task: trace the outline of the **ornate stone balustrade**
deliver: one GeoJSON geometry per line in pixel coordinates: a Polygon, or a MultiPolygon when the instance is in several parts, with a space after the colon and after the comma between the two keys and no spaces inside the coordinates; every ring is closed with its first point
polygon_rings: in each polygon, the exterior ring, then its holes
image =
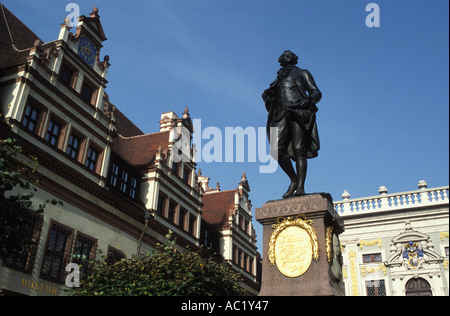
{"type": "Polygon", "coordinates": [[[449,204],[449,186],[433,188],[428,189],[425,181],[421,180],[418,185],[419,189],[417,190],[392,194],[387,194],[387,188],[383,186],[379,188],[380,195],[356,199],[350,199],[350,194],[345,190],[342,196],[343,200],[342,201],[334,202],[335,209],[339,215],[343,217],[347,216],[374,212],[403,209],[418,207],[449,204]]]}

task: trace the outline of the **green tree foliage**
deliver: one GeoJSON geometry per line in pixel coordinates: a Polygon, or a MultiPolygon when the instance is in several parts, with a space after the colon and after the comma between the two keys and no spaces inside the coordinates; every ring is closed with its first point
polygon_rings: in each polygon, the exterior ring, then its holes
{"type": "Polygon", "coordinates": [[[88,275],[82,276],[80,288],[71,290],[71,295],[76,296],[235,296],[244,294],[243,288],[239,285],[240,277],[228,264],[216,262],[208,256],[203,256],[201,252],[193,252],[188,250],[181,252],[177,250],[174,240],[170,240],[171,236],[167,235],[168,240],[165,245],[158,245],[158,251],[140,258],[135,256],[110,264],[105,260],[91,262],[88,275]]]}
{"type": "MultiPolygon", "coordinates": [[[[28,235],[18,228],[26,224],[31,224],[31,219],[27,211],[34,209],[31,201],[33,194],[37,189],[33,186],[39,181],[31,181],[32,174],[35,173],[39,165],[36,157],[28,157],[28,161],[25,161],[20,158],[22,152],[22,148],[16,144],[16,140],[8,139],[0,139],[0,259],[11,258],[21,255],[24,251],[28,251],[31,244],[28,235]]],[[[54,200],[45,202],[34,208],[35,212],[42,213],[48,203],[56,204],[61,202],[54,200]]]]}

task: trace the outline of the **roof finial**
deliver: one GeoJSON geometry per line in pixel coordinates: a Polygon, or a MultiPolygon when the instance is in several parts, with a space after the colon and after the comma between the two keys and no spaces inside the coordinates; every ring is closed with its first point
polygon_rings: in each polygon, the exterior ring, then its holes
{"type": "Polygon", "coordinates": [[[379,194],[382,195],[386,195],[388,192],[388,190],[386,186],[380,186],[378,190],[379,194]]]}
{"type": "Polygon", "coordinates": [[[99,10],[97,6],[93,8],[93,12],[89,15],[92,17],[96,17],[100,16],[98,14],[99,10]]]}
{"type": "Polygon", "coordinates": [[[418,188],[422,190],[426,189],[428,186],[427,182],[424,180],[420,180],[418,183],[418,188]]]}
{"type": "Polygon", "coordinates": [[[189,109],[190,108],[186,107],[183,114],[183,118],[185,119],[189,117],[190,116],[189,113],[189,109]]]}
{"type": "Polygon", "coordinates": [[[350,193],[346,190],[345,189],[342,195],[342,198],[345,200],[347,200],[351,197],[350,193]]]}

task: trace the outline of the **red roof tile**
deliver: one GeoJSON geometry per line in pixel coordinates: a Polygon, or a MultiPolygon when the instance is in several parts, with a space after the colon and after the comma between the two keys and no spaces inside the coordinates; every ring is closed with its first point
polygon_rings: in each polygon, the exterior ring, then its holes
{"type": "Polygon", "coordinates": [[[228,220],[230,212],[235,209],[235,190],[228,191],[222,191],[210,193],[205,193],[202,201],[204,205],[202,209],[202,219],[208,223],[216,227],[224,227],[228,225],[228,220]]]}
{"type": "Polygon", "coordinates": [[[0,32],[0,38],[11,44],[12,40],[17,49],[21,50],[33,47],[36,40],[40,40],[40,38],[32,31],[20,20],[13,14],[2,4],[0,2],[0,27],[2,28],[2,32],[0,32]],[[10,37],[9,31],[12,35],[10,37]]]}
{"type": "Polygon", "coordinates": [[[118,133],[124,137],[129,137],[141,135],[144,135],[144,132],[140,129],[127,117],[116,107],[115,111],[114,112],[114,116],[116,123],[116,128],[118,133]]]}
{"type": "Polygon", "coordinates": [[[25,57],[29,54],[19,51],[33,47],[36,40],[40,40],[40,38],[2,4],[0,2],[0,68],[4,68],[25,62],[25,57]]]}
{"type": "Polygon", "coordinates": [[[130,137],[124,137],[120,135],[114,138],[114,152],[116,153],[133,166],[148,166],[153,164],[156,152],[158,151],[158,147],[161,146],[163,151],[167,149],[169,144],[169,136],[170,132],[158,132],[160,133],[149,134],[130,137]]]}

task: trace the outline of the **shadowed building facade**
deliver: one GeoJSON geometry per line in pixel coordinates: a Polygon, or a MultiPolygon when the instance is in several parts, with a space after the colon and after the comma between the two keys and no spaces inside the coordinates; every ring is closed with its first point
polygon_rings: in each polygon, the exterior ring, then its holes
{"type": "MultiPolygon", "coordinates": [[[[81,16],[75,29],[62,22],[57,40],[45,43],[7,8],[0,4],[0,105],[1,109],[0,138],[13,138],[23,149],[24,157],[30,155],[38,158],[40,166],[34,177],[40,181],[32,201],[34,206],[55,197],[65,205],[48,205],[43,215],[37,215],[30,211],[34,223],[27,228],[29,239],[35,241],[35,246],[19,260],[4,260],[0,265],[0,294],[5,295],[63,295],[61,288],[65,282],[67,264],[72,262],[80,264],[97,256],[97,250],[104,250],[113,261],[142,252],[154,251],[157,243],[165,242],[165,235],[171,230],[181,248],[199,249],[204,244],[202,212],[204,194],[199,183],[191,141],[193,130],[188,108],[179,116],[172,112],[158,114],[153,118],[160,121],[160,130],[147,135],[113,104],[106,92],[108,84],[109,56],[102,57],[103,42],[107,40],[100,19],[99,11],[96,7],[88,16],[81,16]],[[179,135],[180,130],[188,134],[187,148],[177,160],[179,135]]],[[[258,284],[255,276],[242,270],[246,288],[253,294],[257,294],[258,284]]],[[[253,262],[257,262],[256,241],[248,237],[249,246],[253,262]]],[[[224,238],[214,225],[207,226],[220,240],[224,238]]],[[[216,260],[229,261],[219,252],[216,260]]]]}

